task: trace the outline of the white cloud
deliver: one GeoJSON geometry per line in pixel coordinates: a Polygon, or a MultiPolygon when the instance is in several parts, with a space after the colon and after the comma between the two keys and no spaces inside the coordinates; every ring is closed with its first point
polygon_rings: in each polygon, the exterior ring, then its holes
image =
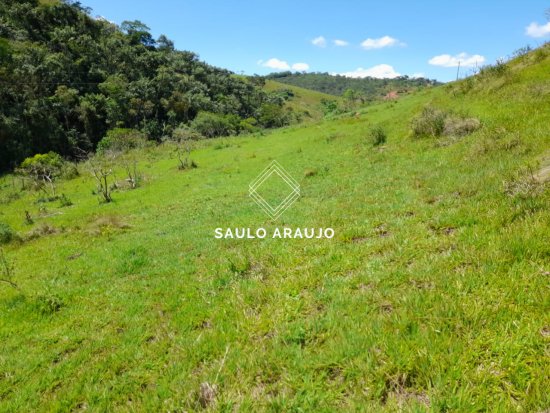
{"type": "Polygon", "coordinates": [[[271,58],[265,62],[261,61],[261,60],[257,63],[265,67],[277,70],[289,70],[290,66],[286,61],[280,60],[276,58],[271,58]]]}
{"type": "Polygon", "coordinates": [[[435,66],[450,67],[455,67],[459,66],[466,67],[473,67],[481,65],[486,61],[485,57],[477,54],[475,55],[470,55],[466,53],[461,53],[454,56],[447,54],[439,55],[434,57],[430,59],[428,63],[435,66]]]}
{"type": "Polygon", "coordinates": [[[398,40],[389,36],[383,36],[383,37],[376,39],[369,38],[365,40],[361,43],[361,47],[366,50],[378,49],[388,47],[394,46],[399,44],[398,40]]]}
{"type": "Polygon", "coordinates": [[[299,62],[291,65],[286,61],[276,58],[272,58],[266,61],[262,60],[257,60],[257,64],[261,66],[275,70],[282,71],[289,70],[291,69],[297,71],[308,71],[310,66],[306,63],[299,62]]]}
{"type": "Polygon", "coordinates": [[[318,47],[326,47],[326,39],[322,36],[320,36],[312,40],[312,44],[318,47]]]}
{"type": "Polygon", "coordinates": [[[344,47],[348,45],[350,43],[346,42],[348,41],[342,40],[337,39],[333,41],[334,45],[340,47],[344,47]]]}
{"type": "Polygon", "coordinates": [[[538,23],[534,22],[533,21],[526,29],[526,35],[535,38],[539,38],[544,37],[550,35],[550,22],[545,25],[539,25],[538,23]]]}
{"type": "Polygon", "coordinates": [[[401,76],[398,72],[395,71],[393,67],[387,64],[381,64],[367,69],[359,68],[353,71],[349,72],[339,73],[340,75],[353,78],[363,78],[367,77],[380,78],[393,78],[401,76]]]}
{"type": "Polygon", "coordinates": [[[309,65],[306,63],[295,63],[291,66],[293,70],[298,71],[305,71],[309,70],[309,65]]]}
{"type": "Polygon", "coordinates": [[[410,77],[414,79],[425,78],[425,74],[421,72],[417,72],[419,73],[413,73],[410,77]]]}

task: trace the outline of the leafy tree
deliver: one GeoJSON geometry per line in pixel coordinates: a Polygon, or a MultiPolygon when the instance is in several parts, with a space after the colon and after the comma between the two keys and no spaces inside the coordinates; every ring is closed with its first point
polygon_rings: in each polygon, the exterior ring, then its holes
{"type": "Polygon", "coordinates": [[[110,160],[114,164],[120,164],[126,172],[126,179],[132,189],[136,188],[140,185],[141,175],[138,169],[138,161],[137,154],[130,150],[142,148],[146,145],[146,139],[143,133],[136,130],[119,128],[108,131],[107,135],[98,143],[98,155],[110,160]]]}
{"type": "Polygon", "coordinates": [[[179,162],[178,169],[183,170],[197,167],[196,163],[190,158],[192,149],[195,141],[199,140],[202,137],[197,132],[186,126],[182,125],[175,130],[172,137],[176,144],[176,155],[179,162]]]}
{"type": "Polygon", "coordinates": [[[225,115],[208,112],[200,112],[191,124],[192,128],[203,136],[209,138],[221,136],[227,136],[238,132],[238,125],[240,120],[237,116],[231,115],[225,115]]]}
{"type": "Polygon", "coordinates": [[[285,110],[282,105],[273,103],[264,103],[259,110],[258,117],[259,121],[264,127],[269,128],[281,127],[286,125],[290,123],[290,118],[289,114],[285,110]]]}
{"type": "Polygon", "coordinates": [[[129,35],[131,44],[141,44],[148,47],[152,47],[156,43],[149,32],[150,28],[139,20],[135,20],[133,21],[123,21],[121,25],[121,29],[129,35]]]}
{"type": "Polygon", "coordinates": [[[164,35],[160,35],[156,42],[158,50],[169,51],[174,51],[174,42],[169,39],[164,35]]]}
{"type": "Polygon", "coordinates": [[[106,136],[99,142],[97,151],[99,155],[116,154],[123,154],[129,152],[130,150],[144,147],[146,143],[146,138],[144,134],[137,130],[124,128],[119,128],[108,131],[106,136]]]}
{"type": "Polygon", "coordinates": [[[64,162],[60,155],[53,152],[50,152],[46,154],[38,154],[33,157],[28,158],[23,161],[19,167],[18,172],[32,181],[36,189],[44,191],[47,195],[56,196],[56,191],[55,182],[62,174],[64,166],[64,162]],[[49,187],[50,193],[47,192],[49,187]]]}

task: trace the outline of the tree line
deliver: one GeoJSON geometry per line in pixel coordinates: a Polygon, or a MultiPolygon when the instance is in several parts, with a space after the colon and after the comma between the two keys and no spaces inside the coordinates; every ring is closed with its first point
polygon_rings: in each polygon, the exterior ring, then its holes
{"type": "Polygon", "coordinates": [[[343,96],[345,92],[351,90],[365,102],[377,100],[384,96],[388,93],[394,91],[402,93],[420,88],[434,86],[440,84],[436,80],[432,80],[424,78],[411,78],[407,76],[402,76],[391,79],[381,79],[369,77],[363,78],[352,78],[344,76],[318,72],[312,73],[284,71],[270,74],[264,77],[283,83],[301,87],[337,96],[343,96]]]}
{"type": "Polygon", "coordinates": [[[155,40],[146,25],[139,21],[125,21],[119,26],[104,19],[91,17],[90,11],[78,2],[67,1],[41,2],[37,0],[1,0],[0,5],[0,171],[14,168],[27,157],[52,151],[68,158],[93,151],[110,130],[124,128],[138,131],[154,141],[171,136],[176,129],[184,127],[195,128],[208,137],[241,132],[288,122],[290,118],[283,110],[283,101],[278,97],[265,93],[259,83],[204,63],[194,52],[176,50],[173,42],[163,35],[155,40]]]}

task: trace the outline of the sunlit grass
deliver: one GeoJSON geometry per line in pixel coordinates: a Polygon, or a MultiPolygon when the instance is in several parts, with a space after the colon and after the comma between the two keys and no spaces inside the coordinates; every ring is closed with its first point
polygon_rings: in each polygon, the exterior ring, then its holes
{"type": "Polygon", "coordinates": [[[140,165],[145,181],[139,189],[114,191],[112,204],[99,204],[90,173],[81,165],[81,177],[60,183],[58,190],[72,200],[73,206],[36,202],[37,195],[28,191],[16,196],[19,181],[5,176],[0,182],[0,221],[8,223],[21,238],[45,225],[55,229],[25,242],[16,240],[3,247],[21,291],[0,283],[0,411],[186,411],[206,408],[223,411],[455,411],[543,411],[550,406],[548,350],[550,327],[548,283],[550,270],[549,192],[513,196],[504,188],[543,166],[550,149],[549,100],[532,92],[549,82],[550,59],[537,62],[518,62],[505,79],[495,77],[424,91],[394,103],[381,103],[336,120],[286,128],[267,134],[207,141],[191,154],[199,168],[180,172],[168,146],[142,151],[140,165]],[[248,185],[275,158],[300,184],[302,197],[274,224],[248,196],[248,185]],[[483,127],[464,138],[412,139],[409,122],[427,104],[480,119],[483,127]],[[215,240],[214,228],[263,227],[270,231],[275,227],[334,228],[337,236],[328,240],[215,240]],[[369,140],[369,129],[380,124],[387,134],[387,142],[374,148],[369,140]],[[215,388],[214,402],[201,397],[201,382],[215,388]],[[35,223],[24,223],[27,210],[35,223]]]}

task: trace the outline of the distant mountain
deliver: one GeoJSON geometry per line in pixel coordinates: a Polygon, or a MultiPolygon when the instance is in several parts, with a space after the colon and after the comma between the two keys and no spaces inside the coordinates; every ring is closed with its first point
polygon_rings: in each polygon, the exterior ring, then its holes
{"type": "Polygon", "coordinates": [[[304,73],[287,71],[270,74],[264,77],[283,83],[293,85],[337,96],[341,96],[347,89],[351,89],[364,95],[365,100],[370,101],[379,99],[390,93],[395,92],[399,94],[406,93],[416,89],[435,86],[441,84],[439,81],[422,78],[410,78],[407,76],[403,76],[392,79],[362,78],[352,78],[339,75],[332,75],[328,73],[304,73]]]}

